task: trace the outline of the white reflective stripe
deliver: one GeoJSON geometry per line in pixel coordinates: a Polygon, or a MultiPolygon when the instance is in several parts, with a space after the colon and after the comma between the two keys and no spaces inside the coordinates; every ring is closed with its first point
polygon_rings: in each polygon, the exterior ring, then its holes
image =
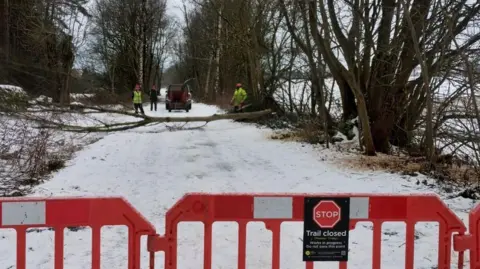
{"type": "Polygon", "coordinates": [[[254,197],[254,219],[291,219],[293,215],[293,201],[292,197],[254,197]]]}
{"type": "Polygon", "coordinates": [[[368,219],[369,217],[369,197],[351,197],[350,200],[350,219],[368,219]]]}
{"type": "Polygon", "coordinates": [[[2,202],[2,211],[1,222],[2,226],[13,225],[42,225],[46,223],[46,206],[44,201],[37,202],[2,202]]]}

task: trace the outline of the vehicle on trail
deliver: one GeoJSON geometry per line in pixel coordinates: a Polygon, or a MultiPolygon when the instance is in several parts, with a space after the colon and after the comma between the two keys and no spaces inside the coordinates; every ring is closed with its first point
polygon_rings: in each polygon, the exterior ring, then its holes
{"type": "Polygon", "coordinates": [[[166,93],[165,100],[165,108],[170,112],[173,110],[184,110],[188,113],[190,109],[191,111],[192,105],[191,94],[188,85],[184,84],[173,84],[169,85],[166,93]]]}

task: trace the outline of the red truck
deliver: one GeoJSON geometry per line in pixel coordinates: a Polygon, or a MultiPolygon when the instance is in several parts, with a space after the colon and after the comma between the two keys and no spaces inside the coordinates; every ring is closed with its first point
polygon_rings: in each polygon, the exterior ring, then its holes
{"type": "Polygon", "coordinates": [[[192,105],[191,94],[187,85],[183,84],[173,84],[169,85],[166,93],[165,104],[165,108],[170,112],[173,110],[184,110],[188,113],[190,109],[191,111],[192,105]]]}

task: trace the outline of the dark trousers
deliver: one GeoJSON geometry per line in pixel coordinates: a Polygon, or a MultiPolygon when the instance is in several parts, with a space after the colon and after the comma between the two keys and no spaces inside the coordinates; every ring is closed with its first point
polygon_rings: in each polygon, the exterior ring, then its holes
{"type": "Polygon", "coordinates": [[[152,100],[150,101],[151,107],[150,105],[150,110],[153,111],[153,108],[156,112],[157,110],[157,100],[152,100]]]}
{"type": "Polygon", "coordinates": [[[143,104],[134,104],[135,111],[136,115],[138,112],[139,109],[141,113],[144,114],[143,104]]]}
{"type": "Polygon", "coordinates": [[[243,108],[240,106],[234,106],[234,110],[233,111],[234,113],[238,113],[243,111],[243,108]]]}

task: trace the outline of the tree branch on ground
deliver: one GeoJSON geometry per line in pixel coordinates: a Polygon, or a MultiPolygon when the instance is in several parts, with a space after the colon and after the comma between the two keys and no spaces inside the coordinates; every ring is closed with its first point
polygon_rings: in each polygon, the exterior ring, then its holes
{"type": "MultiPolygon", "coordinates": [[[[34,113],[28,112],[24,112],[17,115],[22,118],[36,122],[39,125],[38,128],[43,129],[57,129],[68,132],[83,133],[106,132],[124,131],[144,126],[162,123],[173,123],[177,122],[181,123],[202,122],[208,123],[213,121],[224,120],[241,120],[258,118],[270,115],[272,114],[272,110],[266,109],[268,110],[244,113],[216,114],[209,116],[175,117],[161,117],[149,116],[126,111],[91,106],[75,105],[75,109],[88,110],[88,114],[94,111],[101,113],[107,113],[132,117],[140,120],[124,121],[113,123],[103,123],[91,126],[79,126],[66,123],[62,120],[51,120],[50,118],[43,115],[38,111],[34,113]]],[[[63,110],[59,110],[55,113],[71,114],[71,111],[63,110]]],[[[76,114],[81,115],[86,112],[76,112],[76,114]]],[[[53,111],[49,109],[48,111],[53,111]]]]}

